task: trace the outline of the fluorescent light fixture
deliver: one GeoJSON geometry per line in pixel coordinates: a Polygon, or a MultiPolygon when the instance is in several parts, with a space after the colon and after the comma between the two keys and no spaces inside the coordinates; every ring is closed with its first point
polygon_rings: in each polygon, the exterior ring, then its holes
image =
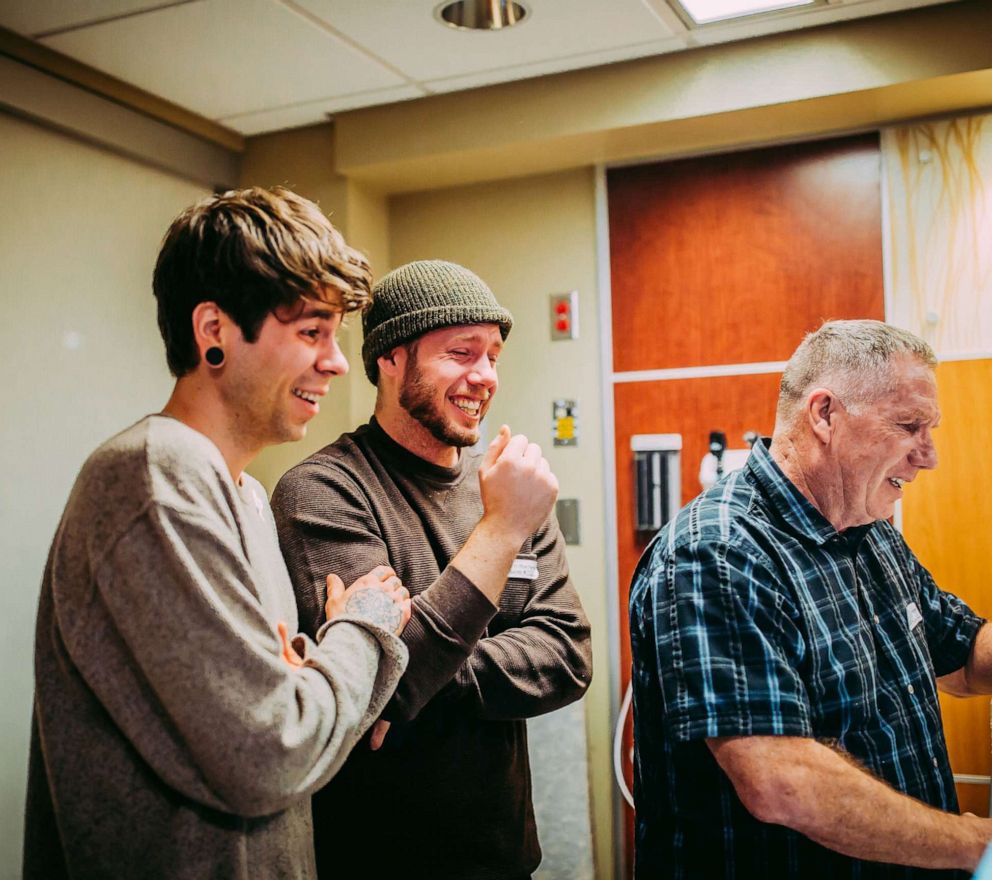
{"type": "Polygon", "coordinates": [[[704,24],[761,13],[781,10],[804,6],[815,6],[815,0],[679,0],[680,4],[696,24],[704,24]]]}

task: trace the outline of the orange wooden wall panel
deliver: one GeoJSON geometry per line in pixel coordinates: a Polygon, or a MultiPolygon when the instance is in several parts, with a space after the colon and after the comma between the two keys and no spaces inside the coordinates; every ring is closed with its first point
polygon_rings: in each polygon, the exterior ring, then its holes
{"type": "Polygon", "coordinates": [[[786,360],[803,333],[830,318],[883,317],[880,173],[878,136],[870,135],[612,170],[608,176],[614,370],[623,371],[786,360]]]}
{"type": "MultiPolygon", "coordinates": [[[[963,598],[977,613],[992,618],[992,585],[989,572],[992,567],[992,499],[985,484],[992,450],[992,359],[942,363],[937,372],[939,401],[942,415],[941,425],[934,433],[939,465],[934,472],[922,472],[907,489],[903,505],[903,529],[906,540],[941,587],[963,598]]],[[[944,696],[941,701],[952,768],[958,773],[988,775],[991,769],[988,697],[961,699],[944,696]]],[[[959,792],[971,802],[984,800],[981,815],[988,815],[989,788],[970,785],[959,787],[959,792]]]]}

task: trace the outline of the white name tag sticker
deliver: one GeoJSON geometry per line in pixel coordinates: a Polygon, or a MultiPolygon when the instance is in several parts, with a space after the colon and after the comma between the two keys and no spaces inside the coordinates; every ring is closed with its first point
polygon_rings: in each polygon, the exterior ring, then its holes
{"type": "Polygon", "coordinates": [[[538,567],[536,558],[523,556],[519,556],[514,560],[509,573],[509,578],[532,581],[536,579],[538,575],[538,567]]]}
{"type": "Polygon", "coordinates": [[[921,623],[922,623],[923,619],[921,612],[915,602],[910,602],[906,607],[907,620],[910,631],[912,630],[921,623]]]}

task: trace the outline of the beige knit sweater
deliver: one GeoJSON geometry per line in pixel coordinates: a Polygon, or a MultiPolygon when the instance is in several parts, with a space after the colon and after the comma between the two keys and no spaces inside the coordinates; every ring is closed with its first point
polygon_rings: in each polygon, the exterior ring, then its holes
{"type": "Polygon", "coordinates": [[[312,878],[315,874],[308,797],[336,772],[357,740],[380,713],[406,665],[406,649],[396,637],[363,622],[342,618],[296,644],[306,657],[305,669],[293,669],[281,658],[276,626],[282,620],[296,632],[296,608],[263,489],[247,475],[236,485],[216,447],[205,437],[169,417],[150,416],[106,443],[89,458],[77,480],[51,549],[42,587],[36,639],[36,690],[26,822],[24,877],[51,879],[66,876],[93,878],[312,878]]]}

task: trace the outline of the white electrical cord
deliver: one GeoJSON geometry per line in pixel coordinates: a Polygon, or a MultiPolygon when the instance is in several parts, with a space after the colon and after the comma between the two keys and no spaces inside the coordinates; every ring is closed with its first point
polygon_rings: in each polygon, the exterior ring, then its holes
{"type": "Polygon", "coordinates": [[[625,800],[633,810],[634,804],[632,795],[626,783],[623,772],[622,762],[623,733],[626,717],[632,704],[632,686],[628,684],[621,706],[614,736],[613,753],[614,770],[617,783],[625,800]]]}

